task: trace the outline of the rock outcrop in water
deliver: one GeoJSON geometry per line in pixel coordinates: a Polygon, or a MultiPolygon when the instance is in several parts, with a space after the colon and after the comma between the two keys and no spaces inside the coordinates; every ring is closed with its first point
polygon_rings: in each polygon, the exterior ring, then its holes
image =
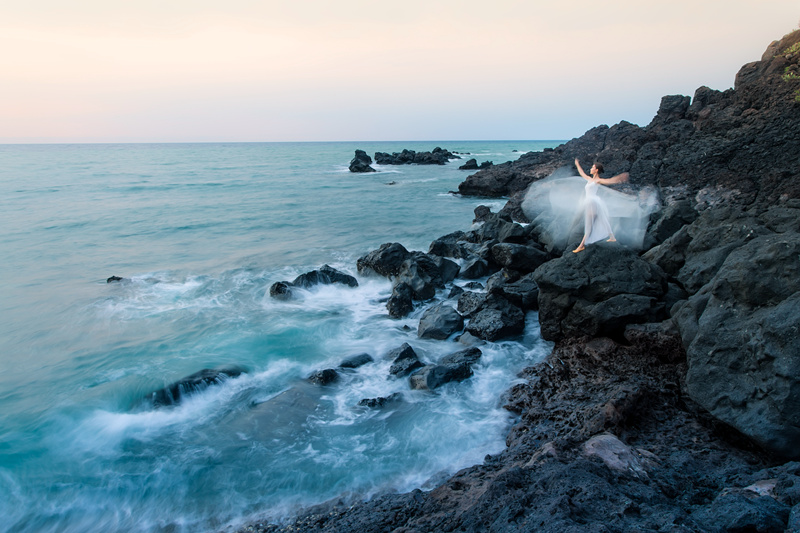
{"type": "Polygon", "coordinates": [[[215,369],[204,369],[183,378],[171,384],[148,395],[146,399],[152,406],[157,407],[169,406],[178,404],[187,396],[195,394],[204,390],[210,386],[218,384],[228,379],[236,377],[243,373],[245,369],[235,366],[228,366],[215,369]]]}
{"type": "Polygon", "coordinates": [[[372,159],[364,150],[356,149],[354,158],[351,161],[349,167],[350,172],[359,173],[363,173],[376,172],[376,170],[370,166],[372,163],[372,159]]]}
{"type": "Polygon", "coordinates": [[[395,152],[391,154],[383,152],[375,152],[375,163],[382,165],[402,165],[406,164],[429,165],[435,164],[438,165],[443,165],[447,163],[452,159],[459,159],[459,156],[439,147],[435,147],[431,152],[417,152],[413,150],[404,149],[400,152],[395,152]]]}
{"type": "Polygon", "coordinates": [[[325,265],[319,269],[308,272],[297,277],[292,282],[284,281],[275,282],[269,289],[269,293],[271,297],[281,300],[287,300],[293,298],[292,288],[296,287],[306,289],[319,285],[341,284],[351,287],[358,287],[358,282],[355,277],[337,270],[327,265],[325,265]]]}
{"type": "MultiPolygon", "coordinates": [[[[440,299],[456,298],[468,332],[481,310],[532,309],[536,299],[543,336],[557,340],[554,350],[542,364],[524,370],[506,397],[506,408],[518,415],[502,453],[457,473],[431,491],[380,495],[364,503],[344,498],[306,511],[288,526],[250,526],[249,531],[385,532],[460,531],[474,532],[653,531],[767,532],[800,531],[800,275],[800,103],[794,99],[800,84],[786,72],[800,72],[800,32],[793,32],[769,47],[761,61],[744,65],[733,89],[722,93],[701,87],[693,97],[665,96],[653,122],[643,129],[629,123],[598,127],[556,149],[531,154],[470,176],[459,189],[463,194],[513,197],[499,215],[484,208],[476,209],[477,228],[436,239],[427,254],[458,260],[462,279],[481,266],[490,274],[485,291],[436,289],[440,299]],[[651,224],[642,255],[611,244],[593,244],[580,254],[563,257],[542,244],[535,225],[520,226],[519,202],[527,185],[577,158],[602,161],[611,174],[629,170],[633,179],[659,185],[668,204],[651,224]],[[540,250],[517,254],[541,262],[526,273],[510,248],[493,250],[504,242],[540,250]]],[[[390,278],[400,271],[384,269],[390,278]]]]}

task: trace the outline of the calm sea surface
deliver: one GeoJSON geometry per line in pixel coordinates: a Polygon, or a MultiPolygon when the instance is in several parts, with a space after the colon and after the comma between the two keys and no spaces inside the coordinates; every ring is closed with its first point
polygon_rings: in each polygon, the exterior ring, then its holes
{"type": "Polygon", "coordinates": [[[428,362],[460,348],[452,341],[420,341],[415,334],[421,308],[403,321],[389,319],[384,302],[392,291],[389,280],[357,276],[355,259],[386,242],[400,242],[409,249],[426,251],[433,238],[470,227],[475,207],[483,203],[497,211],[505,202],[448,195],[468,175],[456,160],[444,166],[379,167],[379,173],[353,174],[346,169],[356,147],[368,151],[431,150],[437,146],[498,163],[559,143],[542,141],[444,142],[41,145],[0,145],[0,517],[0,531],[216,531],[258,518],[280,520],[304,506],[339,497],[365,498],[382,491],[428,488],[446,475],[502,450],[511,419],[499,400],[520,369],[541,359],[548,352],[533,314],[521,338],[485,346],[473,378],[430,393],[408,391],[407,380],[389,380],[386,352],[407,342],[428,362]],[[198,370],[236,364],[248,372],[168,408],[153,408],[141,400],[148,394],[198,370]],[[325,264],[359,277],[358,289],[327,285],[303,292],[294,301],[282,302],[269,298],[269,286],[325,264]],[[305,386],[302,380],[315,370],[337,366],[347,356],[367,352],[376,359],[325,390],[305,386]],[[360,399],[385,396],[402,392],[402,401],[374,410],[356,407],[360,399]],[[105,283],[111,274],[126,278],[122,283],[105,283]],[[288,389],[297,401],[281,404],[288,389]]]}

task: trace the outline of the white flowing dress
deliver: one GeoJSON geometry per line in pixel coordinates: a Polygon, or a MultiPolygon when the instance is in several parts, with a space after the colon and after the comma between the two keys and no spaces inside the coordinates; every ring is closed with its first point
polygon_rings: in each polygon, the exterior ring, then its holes
{"type": "Polygon", "coordinates": [[[607,206],[603,199],[598,196],[599,183],[590,181],[585,186],[584,209],[584,232],[586,236],[585,244],[590,244],[607,238],[612,235],[612,230],[607,206]]]}

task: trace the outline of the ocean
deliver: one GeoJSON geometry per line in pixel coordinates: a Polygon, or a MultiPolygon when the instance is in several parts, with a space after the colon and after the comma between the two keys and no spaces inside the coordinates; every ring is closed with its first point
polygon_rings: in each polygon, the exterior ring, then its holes
{"type": "Polygon", "coordinates": [[[543,359],[551,345],[539,338],[537,316],[530,312],[523,336],[482,346],[483,355],[472,378],[430,392],[410,391],[406,379],[389,379],[387,353],[407,342],[428,362],[464,347],[453,341],[419,340],[415,331],[424,305],[402,320],[390,319],[384,305],[392,286],[387,278],[359,276],[355,260],[386,242],[399,242],[410,250],[426,251],[434,238],[471,227],[474,208],[484,203],[497,212],[504,200],[461,197],[450,193],[470,173],[456,168],[470,157],[499,163],[560,143],[552,141],[0,145],[0,517],[0,532],[168,532],[228,530],[253,520],[284,521],[304,507],[337,498],[352,502],[383,492],[430,488],[458,470],[501,451],[513,417],[502,408],[502,394],[516,382],[519,370],[543,359]],[[368,152],[429,151],[437,146],[469,155],[443,166],[376,166],[378,173],[353,174],[347,168],[356,148],[368,152]],[[142,400],[156,390],[200,370],[234,364],[247,371],[169,407],[155,407],[142,400]],[[327,264],[358,278],[358,288],[332,285],[301,291],[289,302],[269,298],[269,286],[327,264]],[[304,378],[360,352],[370,354],[376,362],[342,374],[340,381],[327,387],[309,387],[304,378]],[[402,399],[377,410],[357,406],[360,399],[383,397],[400,392],[402,399]],[[287,391],[305,391],[299,401],[277,408],[274,400],[287,391]],[[111,275],[125,278],[119,283],[105,283],[111,275]]]}

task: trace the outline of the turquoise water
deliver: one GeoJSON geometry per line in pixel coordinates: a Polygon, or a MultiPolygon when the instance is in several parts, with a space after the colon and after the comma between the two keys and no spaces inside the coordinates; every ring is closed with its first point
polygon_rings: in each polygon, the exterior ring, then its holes
{"type": "Polygon", "coordinates": [[[388,241],[425,251],[436,236],[470,227],[474,208],[482,203],[499,209],[503,200],[466,198],[450,194],[467,175],[456,160],[444,166],[379,167],[380,173],[352,174],[346,169],[356,147],[368,151],[430,150],[437,146],[498,163],[559,143],[537,141],[487,142],[163,144],[109,145],[0,145],[0,366],[0,531],[217,531],[257,518],[281,520],[303,506],[338,497],[364,498],[381,491],[428,487],[443,476],[501,450],[510,419],[499,401],[521,368],[539,360],[546,352],[533,315],[523,338],[487,345],[474,377],[432,393],[408,392],[406,380],[389,380],[385,353],[408,341],[425,360],[434,361],[460,347],[451,341],[419,341],[415,332],[421,309],[400,321],[388,318],[384,302],[392,287],[385,278],[359,278],[359,288],[321,287],[302,292],[296,300],[281,303],[268,297],[270,284],[328,264],[356,276],[355,259],[388,241]],[[146,394],[201,369],[229,364],[242,365],[248,373],[205,391],[172,408],[151,409],[139,402],[146,394]],[[377,360],[324,390],[304,387],[301,380],[315,370],[335,366],[349,355],[367,351],[377,360]],[[402,391],[404,400],[381,410],[358,409],[359,399],[388,395],[402,391]],[[303,399],[289,408],[276,409],[274,399],[286,390],[298,391],[303,399]],[[111,274],[127,278],[122,283],[106,284],[111,274]]]}

